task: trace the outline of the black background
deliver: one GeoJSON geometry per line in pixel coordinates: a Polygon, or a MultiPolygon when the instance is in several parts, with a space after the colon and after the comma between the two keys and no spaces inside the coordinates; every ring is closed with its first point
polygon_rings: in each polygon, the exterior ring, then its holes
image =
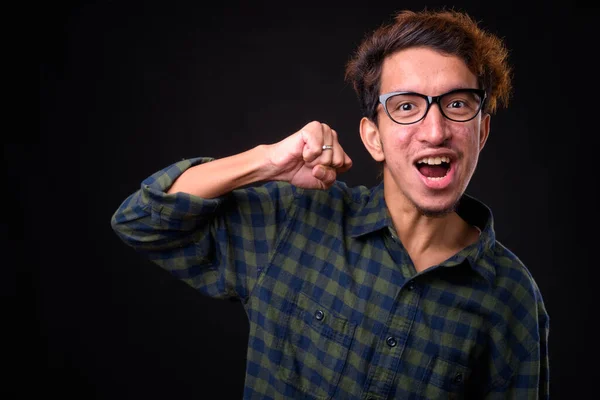
{"type": "MultiPolygon", "coordinates": [[[[70,2],[39,8],[40,136],[16,133],[4,139],[5,201],[3,231],[11,261],[3,270],[9,279],[15,269],[24,280],[19,292],[29,310],[7,343],[21,381],[6,377],[21,394],[28,391],[77,399],[164,398],[242,398],[247,324],[241,304],[205,298],[138,255],[113,235],[109,219],[118,206],[150,174],[182,158],[201,156],[221,157],[286,137],[313,119],[328,123],[338,131],[341,142],[354,161],[354,168],[339,178],[351,184],[376,184],[377,167],[359,141],[359,103],[343,79],[344,65],[363,35],[390,19],[396,10],[449,7],[469,12],[484,27],[506,39],[514,69],[515,92],[508,110],[500,110],[492,119],[491,134],[468,192],[486,202],[495,214],[497,238],[518,255],[530,269],[542,291],[550,316],[551,389],[553,397],[581,399],[594,392],[595,338],[590,335],[594,318],[594,294],[597,198],[594,189],[599,178],[595,168],[598,74],[594,57],[597,47],[597,9],[571,2],[559,6],[546,3],[382,1],[357,5],[347,2],[225,2],[217,4],[194,2],[70,2]],[[25,338],[25,346],[14,345],[25,338]]],[[[6,293],[16,294],[16,290],[5,284],[6,293]]]]}

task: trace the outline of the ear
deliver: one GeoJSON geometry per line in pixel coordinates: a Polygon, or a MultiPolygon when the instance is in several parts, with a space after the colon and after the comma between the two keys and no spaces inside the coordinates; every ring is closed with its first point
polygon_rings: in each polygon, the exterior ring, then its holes
{"type": "Polygon", "coordinates": [[[363,117],[360,122],[360,133],[362,141],[368,152],[370,153],[374,160],[380,162],[385,160],[385,156],[383,151],[382,144],[378,128],[373,121],[365,117],[363,117]]]}
{"type": "Polygon", "coordinates": [[[490,125],[491,115],[487,113],[486,113],[482,119],[480,125],[479,151],[481,152],[489,136],[490,130],[490,125]]]}

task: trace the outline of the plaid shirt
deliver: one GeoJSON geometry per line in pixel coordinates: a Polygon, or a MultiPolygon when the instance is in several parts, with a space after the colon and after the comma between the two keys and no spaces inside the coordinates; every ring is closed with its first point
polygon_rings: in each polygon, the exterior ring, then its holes
{"type": "Polygon", "coordinates": [[[200,158],[177,162],[143,181],[141,188],[126,199],[112,217],[112,227],[123,241],[206,296],[241,299],[250,321],[244,399],[528,399],[549,398],[549,371],[547,347],[549,320],[539,289],[528,270],[517,257],[495,239],[491,212],[484,204],[465,194],[456,210],[461,217],[482,230],[479,240],[440,264],[418,273],[397,237],[383,198],[383,186],[350,188],[338,181],[328,190],[305,190],[280,181],[239,189],[217,199],[203,199],[183,193],[165,194],[175,179],[190,166],[212,159],[200,158]]]}

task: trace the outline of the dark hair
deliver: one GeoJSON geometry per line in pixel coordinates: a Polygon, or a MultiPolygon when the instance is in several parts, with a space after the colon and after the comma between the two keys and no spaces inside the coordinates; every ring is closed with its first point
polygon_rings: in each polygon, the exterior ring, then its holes
{"type": "Polygon", "coordinates": [[[512,90],[511,79],[511,69],[507,62],[508,52],[500,38],[478,27],[477,23],[467,14],[451,10],[430,11],[425,10],[420,12],[408,11],[401,11],[397,13],[392,23],[381,26],[364,39],[346,66],[345,79],[351,83],[359,98],[363,115],[375,122],[383,61],[387,56],[404,49],[416,47],[427,47],[443,53],[460,57],[477,77],[479,86],[486,91],[487,97],[483,112],[494,113],[499,103],[506,107],[512,90]]]}

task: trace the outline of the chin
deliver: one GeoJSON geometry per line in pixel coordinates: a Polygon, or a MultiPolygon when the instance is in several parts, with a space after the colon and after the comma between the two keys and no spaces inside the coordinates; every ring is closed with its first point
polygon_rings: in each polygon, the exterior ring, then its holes
{"type": "Polygon", "coordinates": [[[421,215],[432,218],[440,218],[445,216],[455,211],[458,203],[458,198],[449,201],[441,202],[430,202],[430,204],[424,204],[428,202],[419,203],[413,202],[417,210],[421,215]]]}

